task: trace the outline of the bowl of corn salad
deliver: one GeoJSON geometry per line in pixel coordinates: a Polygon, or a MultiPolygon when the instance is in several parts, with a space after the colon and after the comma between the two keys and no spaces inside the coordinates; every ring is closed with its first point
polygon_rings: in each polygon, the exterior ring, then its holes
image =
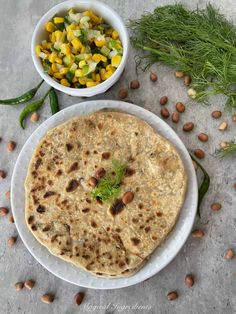
{"type": "Polygon", "coordinates": [[[69,0],[56,5],[43,16],[38,23],[33,34],[31,45],[31,52],[34,64],[41,77],[50,85],[56,89],[72,96],[89,97],[102,93],[109,89],[120,77],[125,67],[128,57],[129,43],[129,39],[127,31],[123,22],[117,13],[108,6],[101,2],[90,0],[69,0]]]}

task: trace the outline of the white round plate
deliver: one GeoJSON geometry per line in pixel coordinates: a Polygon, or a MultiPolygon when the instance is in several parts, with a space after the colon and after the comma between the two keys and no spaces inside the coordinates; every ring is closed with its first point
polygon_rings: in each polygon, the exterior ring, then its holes
{"type": "Polygon", "coordinates": [[[40,125],[29,138],[26,142],[16,162],[12,178],[11,191],[11,202],[16,226],[21,237],[25,245],[38,262],[44,266],[47,270],[64,280],[80,286],[97,289],[114,289],[129,286],[144,281],[157,273],[167,265],[177,254],[184,244],[192,228],[196,213],[198,194],[197,182],[194,168],[189,154],[183,143],[174,131],[162,120],[154,114],[138,106],[126,102],[107,100],[97,100],[84,102],[71,106],[57,113],[40,125]],[[43,246],[37,241],[27,227],[25,220],[25,214],[24,210],[25,200],[24,182],[26,177],[28,166],[34,150],[38,144],[40,140],[48,130],[62,123],[75,116],[84,115],[103,109],[106,108],[118,109],[134,115],[144,120],[154,127],[158,133],[162,135],[175,145],[185,165],[188,177],[188,188],[186,198],[178,220],[174,228],[166,240],[161,247],[157,248],[143,268],[131,277],[123,278],[111,279],[96,277],[54,256],[43,246]]]}

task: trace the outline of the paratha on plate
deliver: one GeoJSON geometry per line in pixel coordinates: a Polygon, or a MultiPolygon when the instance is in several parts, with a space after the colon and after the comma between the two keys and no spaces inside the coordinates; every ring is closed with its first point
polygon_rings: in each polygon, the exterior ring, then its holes
{"type": "Polygon", "coordinates": [[[157,134],[155,130],[145,122],[127,113],[100,111],[87,116],[76,117],[48,131],[37,146],[30,163],[25,184],[25,213],[27,225],[38,241],[42,244],[53,254],[96,275],[119,277],[131,275],[141,267],[150,255],[165,239],[175,224],[184,201],[187,183],[187,178],[182,160],[175,148],[169,141],[157,134]],[[93,187],[88,184],[89,179],[95,176],[95,171],[102,167],[108,173],[111,169],[113,160],[119,160],[127,165],[127,173],[122,182],[120,196],[129,191],[135,194],[132,201],[115,212],[112,209],[112,204],[98,201],[92,197],[93,187]]]}

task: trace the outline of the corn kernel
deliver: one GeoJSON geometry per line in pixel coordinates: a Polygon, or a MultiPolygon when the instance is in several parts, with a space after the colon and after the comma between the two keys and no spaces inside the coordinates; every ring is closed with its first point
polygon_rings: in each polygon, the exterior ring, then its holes
{"type": "Polygon", "coordinates": [[[114,73],[111,71],[107,71],[104,76],[105,76],[105,79],[107,79],[114,73]]]}
{"type": "Polygon", "coordinates": [[[57,30],[54,32],[56,41],[59,42],[62,40],[63,34],[60,30],[57,30]]]}
{"type": "Polygon", "coordinates": [[[70,42],[77,37],[74,36],[73,30],[69,29],[67,32],[67,40],[70,42]]]}
{"type": "Polygon", "coordinates": [[[96,75],[94,71],[92,74],[92,77],[93,81],[96,81],[96,75]]]}
{"type": "Polygon", "coordinates": [[[70,83],[66,80],[68,79],[61,79],[60,83],[65,86],[70,87],[70,83]]]}
{"type": "Polygon", "coordinates": [[[53,74],[54,77],[58,79],[62,79],[63,77],[63,75],[61,73],[57,72],[53,74]]]}
{"type": "Polygon", "coordinates": [[[69,72],[69,68],[65,67],[61,68],[59,71],[60,73],[65,75],[66,74],[69,72]]]}
{"type": "Polygon", "coordinates": [[[55,60],[56,63],[61,64],[62,64],[62,60],[58,57],[56,57],[55,60]]]}
{"type": "Polygon", "coordinates": [[[53,72],[58,72],[58,68],[56,63],[53,63],[51,67],[53,72]]]}
{"type": "Polygon", "coordinates": [[[92,13],[92,11],[88,10],[83,12],[83,16],[87,16],[91,17],[92,13]]]}
{"type": "Polygon", "coordinates": [[[102,47],[104,44],[105,46],[106,40],[104,39],[100,40],[96,40],[94,41],[96,46],[98,47],[102,47]]]}
{"type": "Polygon", "coordinates": [[[103,81],[106,79],[105,76],[106,71],[103,67],[101,70],[100,68],[100,76],[103,81]]]}
{"type": "Polygon", "coordinates": [[[76,29],[76,25],[72,23],[73,24],[71,24],[66,27],[66,31],[69,32],[67,31],[72,31],[76,29]]]}
{"type": "Polygon", "coordinates": [[[86,81],[86,87],[89,87],[87,88],[95,86],[99,83],[97,82],[92,82],[88,81],[87,83],[86,81]]]}
{"type": "Polygon", "coordinates": [[[83,44],[80,51],[81,54],[84,54],[86,50],[86,48],[83,44]]]}
{"type": "Polygon", "coordinates": [[[112,66],[117,68],[119,65],[121,61],[121,56],[119,55],[115,55],[117,56],[113,56],[111,60],[111,62],[112,66]]]}
{"type": "Polygon", "coordinates": [[[95,76],[95,81],[97,82],[101,82],[101,78],[99,73],[98,72],[95,76]]]}
{"type": "Polygon", "coordinates": [[[86,78],[85,77],[81,77],[79,78],[79,82],[81,85],[85,85],[86,83],[86,78]]]}
{"type": "Polygon", "coordinates": [[[55,31],[55,27],[53,23],[50,21],[46,23],[45,28],[48,32],[52,32],[51,33],[55,31]]]}
{"type": "Polygon", "coordinates": [[[55,25],[56,24],[64,23],[64,18],[62,17],[54,17],[53,22],[54,20],[55,25]]]}
{"type": "Polygon", "coordinates": [[[50,37],[51,42],[54,43],[56,42],[55,32],[52,32],[49,37],[50,37]]]}
{"type": "Polygon", "coordinates": [[[83,68],[84,65],[86,65],[86,62],[83,60],[79,62],[79,68],[83,68]]]}
{"type": "Polygon", "coordinates": [[[67,44],[63,43],[61,46],[61,52],[66,55],[67,55],[71,54],[71,50],[69,46],[69,44],[67,44]]]}
{"type": "Polygon", "coordinates": [[[92,60],[98,63],[101,61],[100,54],[95,54],[92,56],[92,60]]]}
{"type": "Polygon", "coordinates": [[[52,63],[54,63],[56,58],[57,58],[57,56],[56,52],[52,52],[49,56],[49,61],[52,63]]]}
{"type": "Polygon", "coordinates": [[[73,46],[76,50],[79,50],[82,46],[81,42],[78,38],[74,38],[71,42],[73,46]]]}
{"type": "Polygon", "coordinates": [[[82,77],[83,75],[83,71],[81,69],[77,69],[75,72],[75,77],[82,77]]]}
{"type": "Polygon", "coordinates": [[[73,83],[79,82],[78,81],[77,77],[74,76],[72,80],[73,83]]]}
{"type": "Polygon", "coordinates": [[[37,57],[38,55],[39,57],[39,55],[41,52],[42,46],[41,45],[37,45],[35,49],[37,57]]]}
{"type": "Polygon", "coordinates": [[[114,67],[110,64],[106,66],[106,71],[110,71],[114,72],[114,67]]]}
{"type": "Polygon", "coordinates": [[[118,39],[119,35],[117,31],[115,29],[112,33],[112,37],[114,40],[118,39]]]}

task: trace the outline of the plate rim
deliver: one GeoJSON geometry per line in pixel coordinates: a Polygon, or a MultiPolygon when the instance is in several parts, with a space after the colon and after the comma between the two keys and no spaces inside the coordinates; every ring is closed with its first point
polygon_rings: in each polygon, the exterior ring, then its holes
{"type": "MultiPolygon", "coordinates": [[[[84,115],[81,111],[82,107],[92,103],[101,108],[86,112],[85,114],[89,114],[108,107],[105,105],[108,101],[111,109],[119,109],[120,102],[128,110],[132,107],[136,110],[140,110],[147,114],[151,115],[157,122],[161,124],[161,128],[165,128],[166,133],[166,129],[176,137],[175,141],[180,142],[176,146],[172,141],[168,139],[180,152],[179,146],[181,143],[181,154],[184,154],[186,159],[188,160],[191,172],[194,192],[192,196],[192,202],[196,203],[192,211],[192,219],[188,226],[188,229],[181,239],[181,243],[175,253],[171,255],[161,267],[157,270],[140,279],[139,277],[130,283],[129,282],[125,284],[119,283],[119,279],[124,279],[128,280],[134,276],[122,278],[107,278],[97,277],[89,274],[92,278],[103,279],[108,283],[114,280],[117,280],[117,286],[107,287],[96,285],[94,286],[90,284],[83,283],[81,284],[65,277],[43,263],[41,259],[35,254],[33,250],[27,242],[26,235],[22,234],[21,229],[16,218],[15,223],[18,232],[24,244],[30,253],[36,260],[41,265],[54,275],[61,279],[76,285],[94,289],[117,289],[127,287],[144,281],[154,276],[166,267],[176,256],[181,250],[188,238],[194,223],[197,211],[198,193],[198,188],[196,172],[192,163],[191,158],[185,145],[176,132],[164,121],[154,113],[140,106],[127,102],[116,100],[103,99],[105,100],[90,100],[81,102],[67,107],[47,119],[36,128],[28,138],[24,144],[17,158],[12,175],[11,184],[11,206],[14,217],[17,217],[16,212],[14,183],[16,179],[15,179],[21,158],[24,153],[25,148],[30,144],[32,139],[46,126],[44,134],[42,134],[35,144],[34,150],[39,141],[46,133],[50,129],[55,128],[50,123],[57,119],[57,118],[66,114],[74,109],[77,110],[77,116],[84,115]]],[[[63,120],[58,122],[57,125],[58,125],[63,123],[72,118],[67,116],[63,120]]],[[[177,220],[167,239],[171,236],[177,224],[178,220],[177,220]]],[[[69,262],[59,259],[67,265],[71,266],[69,262]]],[[[40,246],[44,246],[37,241],[40,246]]],[[[131,114],[129,111],[126,113],[131,114]]],[[[148,123],[144,118],[143,120],[148,123]]],[[[163,245],[165,245],[165,239],[163,245]]],[[[184,203],[182,207],[183,209],[184,203]]],[[[28,170],[28,163],[27,168],[28,170]]]]}

